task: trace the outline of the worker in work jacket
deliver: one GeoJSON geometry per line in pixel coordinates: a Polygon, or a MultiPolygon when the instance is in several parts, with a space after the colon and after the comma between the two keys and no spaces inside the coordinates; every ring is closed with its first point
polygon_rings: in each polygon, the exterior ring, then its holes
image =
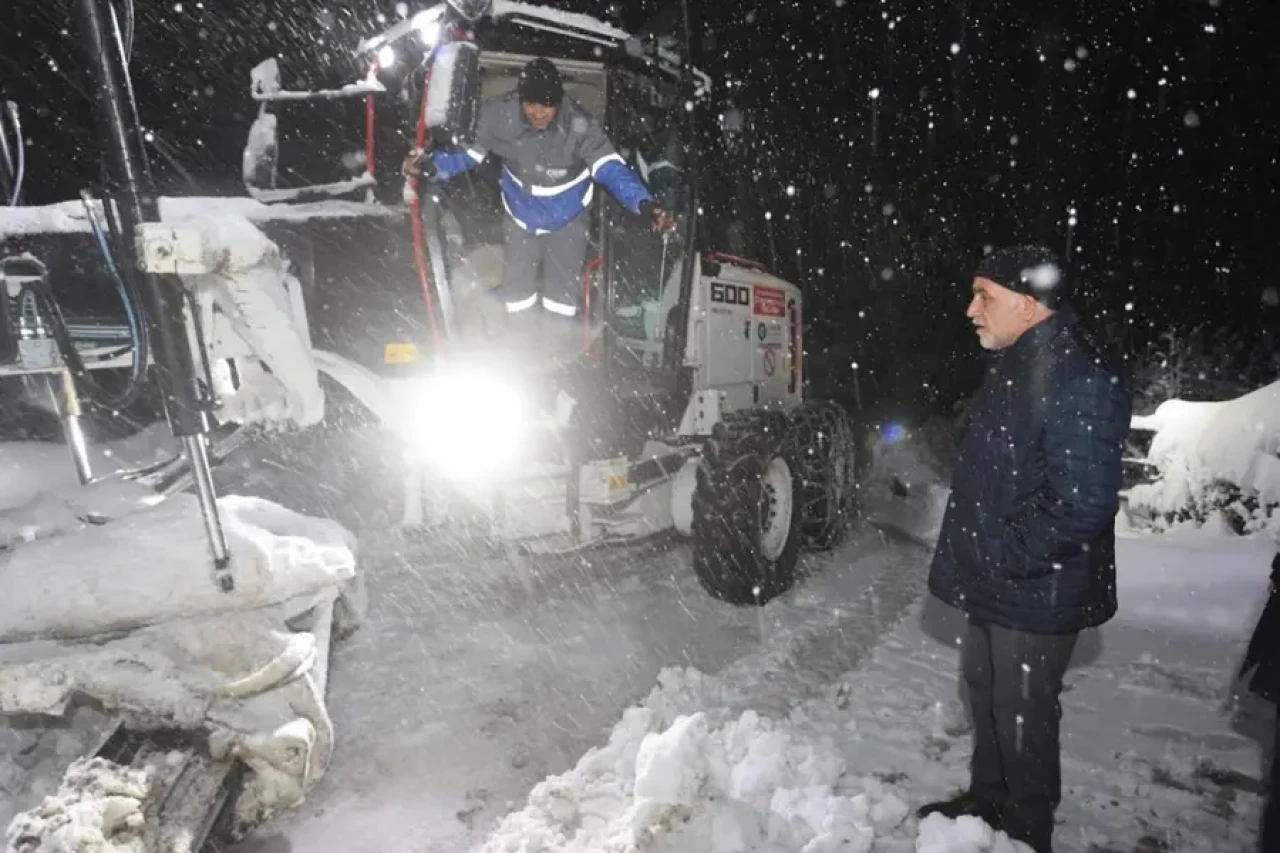
{"type": "Polygon", "coordinates": [[[550,314],[568,318],[577,316],[582,271],[588,243],[589,207],[597,180],[630,212],[652,219],[659,230],[673,230],[675,220],[655,201],[645,184],[626,164],[600,126],[575,100],[566,96],[558,69],[548,59],[536,58],[524,66],[516,91],[482,102],[474,146],[463,151],[435,149],[429,157],[414,150],[406,160],[404,172],[444,182],[477,166],[493,153],[504,160],[499,189],[507,216],[505,227],[505,269],[500,294],[509,313],[523,312],[541,305],[550,314]]]}

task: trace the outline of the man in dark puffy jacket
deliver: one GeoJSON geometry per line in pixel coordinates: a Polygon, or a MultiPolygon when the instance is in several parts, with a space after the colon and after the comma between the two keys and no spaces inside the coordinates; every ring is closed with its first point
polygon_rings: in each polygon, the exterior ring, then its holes
{"type": "MultiPolygon", "coordinates": [[[[1280,706],[1280,540],[1271,565],[1271,581],[1268,598],[1251,637],[1241,669],[1240,676],[1247,676],[1250,691],[1268,702],[1280,706]]],[[[1259,853],[1271,853],[1280,849],[1280,713],[1277,713],[1270,765],[1270,784],[1263,815],[1259,853]]]]}
{"type": "Polygon", "coordinates": [[[586,212],[594,196],[594,182],[600,182],[629,212],[652,219],[656,228],[669,231],[676,224],[615,149],[599,122],[566,94],[558,69],[548,59],[532,59],[522,71],[515,91],[482,102],[474,145],[466,151],[435,149],[429,157],[411,151],[403,170],[434,180],[447,181],[478,166],[492,153],[503,160],[499,189],[507,216],[505,230],[505,270],[499,294],[510,315],[536,314],[540,307],[565,330],[575,330],[588,236],[589,217],[586,212]]]}
{"type": "Polygon", "coordinates": [[[955,799],[922,807],[919,814],[976,815],[1041,853],[1050,852],[1055,812],[1061,798],[1059,750],[1060,691],[1080,631],[1106,623],[1116,611],[1114,522],[1122,483],[1121,456],[1130,423],[1131,401],[1122,381],[1079,330],[1062,267],[1050,251],[1029,245],[993,251],[977,267],[968,315],[991,362],[973,404],[929,578],[930,592],[968,615],[968,631],[962,642],[961,669],[975,726],[969,789],[955,799]]]}

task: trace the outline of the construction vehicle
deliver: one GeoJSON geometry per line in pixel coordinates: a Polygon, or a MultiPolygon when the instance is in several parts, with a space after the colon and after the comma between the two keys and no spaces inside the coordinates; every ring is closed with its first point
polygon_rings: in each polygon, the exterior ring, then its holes
{"type": "MultiPolygon", "coordinates": [[[[267,60],[247,73],[260,113],[247,133],[243,172],[248,198],[155,198],[112,0],[78,0],[78,24],[95,63],[98,119],[111,155],[113,184],[74,203],[0,211],[0,376],[44,377],[58,405],[79,478],[91,488],[124,481],[155,493],[194,492],[209,551],[208,586],[227,599],[210,607],[206,589],[189,591],[214,634],[219,620],[248,619],[235,602],[245,569],[229,544],[210,466],[236,450],[252,426],[321,429],[331,388],[342,388],[397,437],[403,468],[403,524],[465,523],[529,553],[545,553],[623,543],[673,531],[690,539],[693,571],[709,594],[736,605],[763,605],[794,585],[800,551],[836,545],[855,510],[855,440],[845,412],[835,404],[805,399],[802,292],[758,263],[712,251],[698,200],[703,115],[716,112],[714,86],[699,68],[686,1],[635,33],[582,15],[506,0],[453,0],[418,11],[354,49],[364,77],[322,92],[286,88],[287,59],[267,60]],[[592,205],[592,255],[584,259],[582,348],[573,364],[548,373],[490,357],[497,341],[482,290],[496,285],[494,225],[503,214],[482,168],[472,181],[427,188],[378,166],[404,156],[379,144],[411,122],[417,146],[467,144],[482,100],[513,87],[518,70],[534,55],[551,58],[565,77],[567,92],[593,114],[679,222],[675,234],[655,233],[599,192],[592,205]],[[94,473],[84,446],[80,408],[130,406],[151,377],[183,456],[145,471],[94,473]],[[363,113],[363,153],[330,180],[279,184],[289,146],[289,121],[309,111],[352,107],[363,113]],[[124,317],[80,309],[115,288],[124,317]],[[95,279],[78,279],[77,268],[101,270],[95,279]]],[[[185,848],[196,851],[215,826],[234,836],[305,794],[323,774],[334,738],[324,707],[328,638],[359,621],[359,576],[348,566],[266,602],[274,635],[306,635],[208,701],[260,696],[272,729],[145,713],[146,695],[112,698],[124,721],[96,753],[119,763],[156,764],[158,738],[178,749],[151,811],[169,836],[180,811],[185,848]]],[[[38,707],[0,704],[3,713],[61,713],[76,689],[65,688],[38,707]]],[[[118,522],[108,513],[93,520],[107,529],[118,522]]],[[[143,615],[129,629],[156,624],[143,615]]]]}

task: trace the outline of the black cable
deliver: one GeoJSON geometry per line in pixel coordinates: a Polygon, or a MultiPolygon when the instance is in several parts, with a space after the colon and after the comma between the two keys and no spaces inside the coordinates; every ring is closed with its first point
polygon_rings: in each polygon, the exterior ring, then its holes
{"type": "MultiPolygon", "coordinates": [[[[136,264],[131,262],[121,265],[118,256],[115,260],[115,267],[122,271],[120,277],[128,299],[132,303],[133,309],[138,318],[138,329],[134,344],[136,351],[135,364],[140,365],[137,381],[141,383],[146,381],[150,366],[150,333],[145,313],[140,289],[135,278],[138,274],[136,264]]],[[[102,203],[110,237],[109,244],[117,247],[125,245],[122,228],[116,213],[115,197],[106,194],[102,203]]],[[[104,259],[110,264],[112,259],[104,259]]]]}
{"type": "Polygon", "coordinates": [[[88,400],[100,408],[112,412],[128,407],[137,399],[143,383],[128,382],[123,391],[114,396],[103,388],[92,375],[83,358],[75,346],[59,306],[46,279],[38,285],[28,285],[43,308],[56,344],[63,359],[76,383],[85,386],[88,400]]]}

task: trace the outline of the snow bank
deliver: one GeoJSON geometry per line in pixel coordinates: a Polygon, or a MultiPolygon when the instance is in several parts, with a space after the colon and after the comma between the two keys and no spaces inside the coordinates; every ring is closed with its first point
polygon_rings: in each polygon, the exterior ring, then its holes
{"type": "Polygon", "coordinates": [[[1117,536],[1117,592],[1119,604],[1116,623],[1156,629],[1170,629],[1195,636],[1211,635],[1246,640],[1252,630],[1267,594],[1270,564],[1278,546],[1270,536],[1229,536],[1185,525],[1161,535],[1117,536]]]}
{"type": "Polygon", "coordinates": [[[965,816],[954,820],[934,813],[919,824],[916,853],[1002,853],[1035,853],[1027,844],[1009,839],[1005,833],[995,831],[979,818],[965,816]]]}
{"type": "Polygon", "coordinates": [[[1264,506],[1280,504],[1280,381],[1235,399],[1216,402],[1191,402],[1173,399],[1160,405],[1152,415],[1133,418],[1133,428],[1155,431],[1147,457],[1160,471],[1156,482],[1134,486],[1128,493],[1129,507],[1143,509],[1158,515],[1173,514],[1193,507],[1219,482],[1231,483],[1264,506]]]}
{"type": "Polygon", "coordinates": [[[801,853],[868,853],[874,849],[908,849],[912,837],[919,853],[1027,853],[1030,849],[977,821],[931,817],[913,831],[909,817],[912,810],[893,786],[873,776],[853,774],[843,758],[857,725],[850,719],[834,727],[829,719],[810,719],[809,711],[829,717],[845,714],[835,705],[801,707],[784,720],[771,720],[749,709],[733,717],[727,707],[735,691],[693,669],[664,669],[654,690],[641,705],[627,709],[605,746],[591,750],[567,773],[546,779],[532,790],[525,808],[506,817],[475,853],[638,853],[644,851],[743,853],[750,851],[797,851],[801,853]]]}
{"type": "Polygon", "coordinates": [[[846,780],[835,745],[804,738],[785,722],[774,722],[748,710],[735,719],[723,719],[723,709],[670,716],[671,710],[702,676],[694,671],[668,670],[660,676],[660,685],[643,705],[629,709],[613,730],[606,746],[589,751],[569,773],[546,779],[531,792],[526,809],[508,816],[480,849],[486,853],[545,850],[582,851],[696,850],[717,853],[775,848],[809,853],[870,851],[877,833],[894,829],[908,816],[908,806],[874,779],[846,780]]]}

